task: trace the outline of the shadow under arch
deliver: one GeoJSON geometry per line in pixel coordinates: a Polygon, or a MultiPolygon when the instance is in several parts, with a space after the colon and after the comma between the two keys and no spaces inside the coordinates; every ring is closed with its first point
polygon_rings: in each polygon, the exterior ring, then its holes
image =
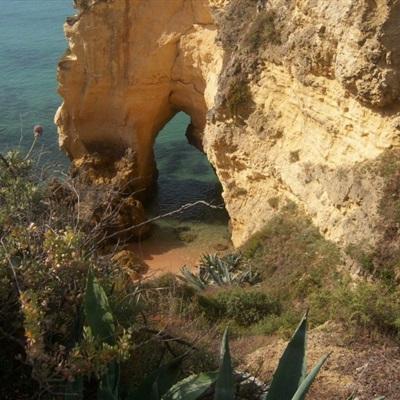
{"type": "MultiPolygon", "coordinates": [[[[185,112],[179,112],[169,121],[159,133],[154,144],[154,157],[159,175],[155,185],[154,195],[147,208],[150,215],[154,216],[173,211],[185,204],[201,200],[217,205],[223,205],[222,187],[214,171],[205,154],[189,142],[189,138],[184,136],[190,123],[190,118],[185,112]]],[[[219,210],[211,209],[204,206],[197,206],[176,217],[182,221],[192,221],[222,224],[227,224],[229,218],[225,209],[219,210]]]]}

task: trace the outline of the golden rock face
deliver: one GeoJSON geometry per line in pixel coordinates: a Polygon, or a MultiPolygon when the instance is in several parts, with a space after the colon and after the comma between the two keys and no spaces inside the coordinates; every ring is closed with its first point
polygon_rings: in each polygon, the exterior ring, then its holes
{"type": "Polygon", "coordinates": [[[206,1],[160,0],[117,0],[110,2],[98,1],[81,13],[72,25],[66,24],[65,29],[69,44],[69,51],[60,62],[58,77],[60,83],[59,90],[65,100],[56,117],[60,135],[60,144],[73,159],[80,158],[88,152],[102,153],[111,147],[115,153],[122,152],[127,148],[133,148],[137,156],[137,174],[146,186],[151,181],[154,173],[153,145],[156,136],[162,127],[179,111],[184,111],[191,116],[193,141],[201,144],[201,137],[206,121],[206,111],[212,107],[217,85],[217,80],[222,60],[222,51],[215,48],[216,29],[206,1]]]}
{"type": "Polygon", "coordinates": [[[153,145],[159,130],[180,110],[191,116],[190,141],[203,150],[214,167],[223,187],[225,203],[231,218],[233,243],[238,246],[260,229],[289,201],[304,209],[325,236],[343,246],[358,242],[374,247],[382,238],[382,205],[387,194],[387,176],[382,172],[388,151],[396,159],[400,133],[400,119],[398,100],[400,93],[400,53],[399,2],[380,0],[375,2],[344,0],[333,6],[330,0],[268,0],[265,15],[256,13],[254,0],[96,0],[65,26],[70,49],[59,63],[59,89],[64,101],[56,116],[61,145],[77,164],[88,154],[125,154],[128,148],[136,155],[132,173],[139,187],[148,187],[155,173],[153,145]],[[233,80],[247,85],[245,90],[230,90],[233,80]],[[235,98],[237,103],[229,113],[229,100],[226,96],[235,98]]]}

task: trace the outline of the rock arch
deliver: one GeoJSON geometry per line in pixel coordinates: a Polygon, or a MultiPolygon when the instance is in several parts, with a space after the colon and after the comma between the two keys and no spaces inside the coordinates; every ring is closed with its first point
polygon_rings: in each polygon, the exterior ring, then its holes
{"type": "Polygon", "coordinates": [[[179,111],[185,111],[192,119],[187,131],[188,140],[197,147],[203,150],[203,131],[206,124],[207,111],[212,108],[217,88],[217,81],[222,62],[222,50],[215,46],[216,28],[207,0],[170,0],[163,2],[156,0],[115,0],[111,2],[99,0],[80,12],[76,18],[68,20],[64,28],[70,47],[60,62],[58,70],[59,92],[64,100],[56,116],[61,146],[75,162],[91,154],[104,159],[106,164],[118,161],[129,150],[133,152],[134,166],[130,172],[139,187],[149,187],[156,173],[153,150],[155,138],[164,125],[179,111]]]}

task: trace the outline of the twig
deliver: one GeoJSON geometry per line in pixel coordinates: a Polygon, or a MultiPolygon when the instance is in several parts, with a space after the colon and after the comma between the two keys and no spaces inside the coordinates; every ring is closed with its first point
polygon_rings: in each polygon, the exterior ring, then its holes
{"type": "Polygon", "coordinates": [[[133,230],[167,217],[179,214],[189,209],[198,205],[203,205],[213,209],[223,209],[223,205],[213,205],[203,200],[200,200],[193,203],[188,203],[173,211],[159,215],[155,217],[149,219],[143,222],[124,229],[118,231],[114,233],[103,238],[98,244],[101,244],[103,241],[108,240],[114,237],[122,234],[127,233],[133,230]]]}
{"type": "Polygon", "coordinates": [[[183,339],[172,336],[164,332],[149,328],[141,328],[140,330],[145,332],[148,333],[154,334],[158,336],[165,341],[173,341],[186,346],[192,349],[197,351],[198,349],[197,347],[183,339]]]}
{"type": "Polygon", "coordinates": [[[31,146],[28,152],[24,158],[24,161],[28,160],[37,142],[39,137],[37,136],[35,136],[31,146]]]}

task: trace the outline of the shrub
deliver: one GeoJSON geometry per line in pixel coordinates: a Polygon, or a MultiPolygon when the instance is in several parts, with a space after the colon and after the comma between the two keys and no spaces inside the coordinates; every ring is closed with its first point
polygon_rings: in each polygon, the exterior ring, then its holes
{"type": "Polygon", "coordinates": [[[350,281],[343,281],[338,283],[337,287],[325,288],[311,294],[308,302],[313,310],[313,318],[316,324],[322,323],[330,319],[340,321],[350,328],[355,329],[366,329],[400,337],[400,291],[396,288],[391,288],[381,282],[367,282],[361,281],[353,285],[350,281]]]}
{"type": "MultiPolygon", "coordinates": [[[[68,376],[74,376],[76,369],[83,368],[81,361],[72,350],[81,326],[80,311],[87,272],[89,266],[101,277],[112,304],[118,304],[116,315],[124,313],[123,324],[118,325],[118,341],[125,341],[124,328],[129,329],[135,305],[132,301],[134,288],[128,274],[120,267],[113,264],[110,256],[100,254],[95,247],[90,246],[93,242],[89,232],[83,231],[67,201],[59,202],[45,179],[35,170],[33,162],[17,152],[11,152],[1,157],[0,164],[0,329],[1,336],[0,367],[5,384],[0,388],[0,398],[20,397],[16,393],[24,390],[28,398],[33,397],[33,391],[40,391],[45,395],[57,389],[59,380],[68,376]],[[2,365],[11,364],[13,368],[3,370],[2,365]],[[8,379],[16,374],[22,380],[8,379]]],[[[86,334],[87,348],[90,348],[90,335],[86,334]]],[[[97,367],[86,364],[85,368],[94,371],[97,367]]]]}
{"type": "Polygon", "coordinates": [[[276,333],[286,338],[290,337],[291,333],[298,322],[297,313],[292,309],[286,309],[277,314],[271,314],[262,319],[255,324],[251,328],[251,333],[257,335],[270,335],[276,333]]]}
{"type": "Polygon", "coordinates": [[[233,321],[240,326],[249,326],[261,320],[267,316],[273,314],[278,314],[280,310],[279,303],[271,298],[263,292],[243,289],[234,289],[232,290],[224,290],[206,295],[199,296],[198,302],[202,310],[208,318],[215,319],[228,319],[233,321]]]}

